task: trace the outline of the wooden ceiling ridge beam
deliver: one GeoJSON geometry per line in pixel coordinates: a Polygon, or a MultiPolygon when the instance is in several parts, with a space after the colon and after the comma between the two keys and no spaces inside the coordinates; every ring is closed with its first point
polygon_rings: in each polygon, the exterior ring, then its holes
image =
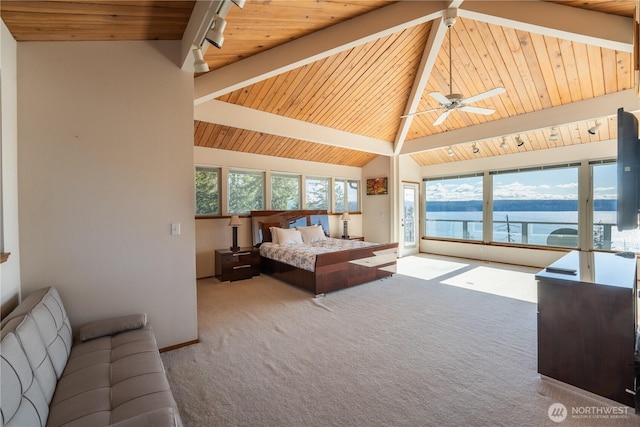
{"type": "Polygon", "coordinates": [[[405,142],[401,155],[412,154],[444,147],[470,143],[483,140],[554,127],[560,127],[569,124],[591,120],[616,114],[618,108],[623,107],[626,111],[635,112],[640,111],[640,100],[635,94],[634,88],[573,103],[519,115],[450,131],[405,142]]]}
{"type": "Polygon", "coordinates": [[[386,156],[393,155],[392,143],[374,138],[355,134],[278,115],[216,100],[212,100],[194,107],[194,119],[201,121],[259,132],[267,134],[307,141],[386,156]]]}
{"type": "MultiPolygon", "coordinates": [[[[404,115],[414,113],[417,109],[427,84],[437,58],[439,52],[445,38],[448,27],[444,24],[444,20],[442,17],[433,23],[415,78],[405,109],[404,115]]],[[[414,116],[410,116],[401,118],[400,126],[395,140],[394,149],[394,155],[399,155],[407,137],[414,116]]]]}
{"type": "Polygon", "coordinates": [[[528,1],[510,2],[475,1],[464,3],[458,12],[459,16],[487,23],[543,35],[629,53],[633,52],[633,18],[631,18],[547,2],[528,1]]]}
{"type": "Polygon", "coordinates": [[[435,2],[398,2],[324,29],[210,72],[194,78],[194,104],[198,105],[233,91],[352,48],[411,27],[433,20],[442,15],[447,6],[447,2],[439,1],[435,2]]]}

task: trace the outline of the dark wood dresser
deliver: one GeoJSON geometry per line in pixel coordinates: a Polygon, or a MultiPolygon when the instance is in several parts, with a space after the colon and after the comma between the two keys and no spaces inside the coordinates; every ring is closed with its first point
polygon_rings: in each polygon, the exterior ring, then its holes
{"type": "Polygon", "coordinates": [[[259,250],[253,247],[241,247],[239,251],[235,252],[228,249],[221,249],[215,250],[215,276],[221,281],[232,281],[253,278],[251,277],[260,275],[260,263],[261,263],[259,250]]]}
{"type": "Polygon", "coordinates": [[[636,256],[632,253],[627,257],[610,253],[572,251],[565,256],[536,275],[538,282],[538,372],[542,374],[635,408],[636,374],[634,363],[637,328],[638,324],[637,313],[638,296],[636,286],[636,256]]]}

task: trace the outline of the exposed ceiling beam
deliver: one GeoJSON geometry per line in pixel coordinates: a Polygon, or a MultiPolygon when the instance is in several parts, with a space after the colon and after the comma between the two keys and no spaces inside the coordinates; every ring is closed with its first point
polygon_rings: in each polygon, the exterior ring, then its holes
{"type": "Polygon", "coordinates": [[[291,138],[329,145],[387,156],[393,155],[393,148],[391,142],[381,140],[285,117],[216,100],[194,106],[194,118],[201,121],[291,138]]]}
{"type": "Polygon", "coordinates": [[[447,6],[446,2],[439,1],[435,2],[399,2],[376,10],[260,53],[195,78],[194,88],[196,105],[244,87],[363,44],[434,19],[441,15],[447,6]]]}
{"type": "MultiPolygon", "coordinates": [[[[444,23],[443,17],[432,23],[431,31],[422,56],[405,110],[404,114],[410,114],[415,112],[419,104],[430,76],[447,31],[447,27],[444,23]]],[[[409,116],[401,119],[399,130],[397,134],[394,146],[394,154],[400,154],[413,120],[414,116],[409,116]]]]}
{"type": "Polygon", "coordinates": [[[625,17],[577,8],[553,3],[533,1],[503,2],[479,2],[473,1],[464,3],[458,11],[459,16],[496,25],[578,42],[595,46],[627,52],[633,52],[633,19],[625,17]]]}
{"type": "Polygon", "coordinates": [[[401,154],[409,154],[486,139],[494,138],[505,135],[510,135],[544,129],[616,114],[618,108],[622,107],[627,111],[633,112],[640,110],[640,100],[633,89],[623,91],[586,100],[494,121],[412,140],[405,143],[401,154]]]}

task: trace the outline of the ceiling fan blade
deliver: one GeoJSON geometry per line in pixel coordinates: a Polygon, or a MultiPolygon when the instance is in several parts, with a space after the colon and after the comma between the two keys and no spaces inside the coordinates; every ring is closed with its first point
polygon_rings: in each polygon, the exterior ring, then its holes
{"type": "Polygon", "coordinates": [[[463,100],[463,103],[467,104],[475,102],[497,95],[504,93],[507,89],[500,87],[498,87],[490,90],[470,97],[463,100]]]}
{"type": "Polygon", "coordinates": [[[420,111],[416,112],[410,113],[400,116],[400,118],[406,118],[406,117],[418,115],[430,112],[436,111],[442,109],[442,107],[438,107],[433,109],[420,111]]]}
{"type": "Polygon", "coordinates": [[[451,104],[451,102],[446,96],[439,92],[430,92],[429,95],[430,96],[436,100],[441,104],[443,105],[447,105],[451,104]]]}
{"type": "Polygon", "coordinates": [[[478,107],[470,106],[465,105],[459,108],[462,112],[463,111],[471,113],[487,115],[493,114],[496,111],[492,109],[478,107]]]}
{"type": "Polygon", "coordinates": [[[444,121],[453,110],[454,109],[448,109],[439,116],[437,120],[432,124],[435,126],[437,126],[443,123],[444,121]]]}

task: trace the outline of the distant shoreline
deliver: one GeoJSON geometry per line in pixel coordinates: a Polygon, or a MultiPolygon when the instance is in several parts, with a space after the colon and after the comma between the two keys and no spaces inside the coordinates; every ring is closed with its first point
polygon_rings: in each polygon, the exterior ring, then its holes
{"type": "MultiPolygon", "coordinates": [[[[493,203],[493,212],[537,211],[556,212],[570,212],[578,210],[578,200],[495,200],[493,203]]],[[[427,211],[436,212],[445,212],[460,211],[458,212],[471,211],[482,212],[483,202],[479,200],[475,201],[428,201],[426,204],[427,211]]],[[[617,200],[594,200],[594,210],[614,212],[617,210],[617,200]]]]}

